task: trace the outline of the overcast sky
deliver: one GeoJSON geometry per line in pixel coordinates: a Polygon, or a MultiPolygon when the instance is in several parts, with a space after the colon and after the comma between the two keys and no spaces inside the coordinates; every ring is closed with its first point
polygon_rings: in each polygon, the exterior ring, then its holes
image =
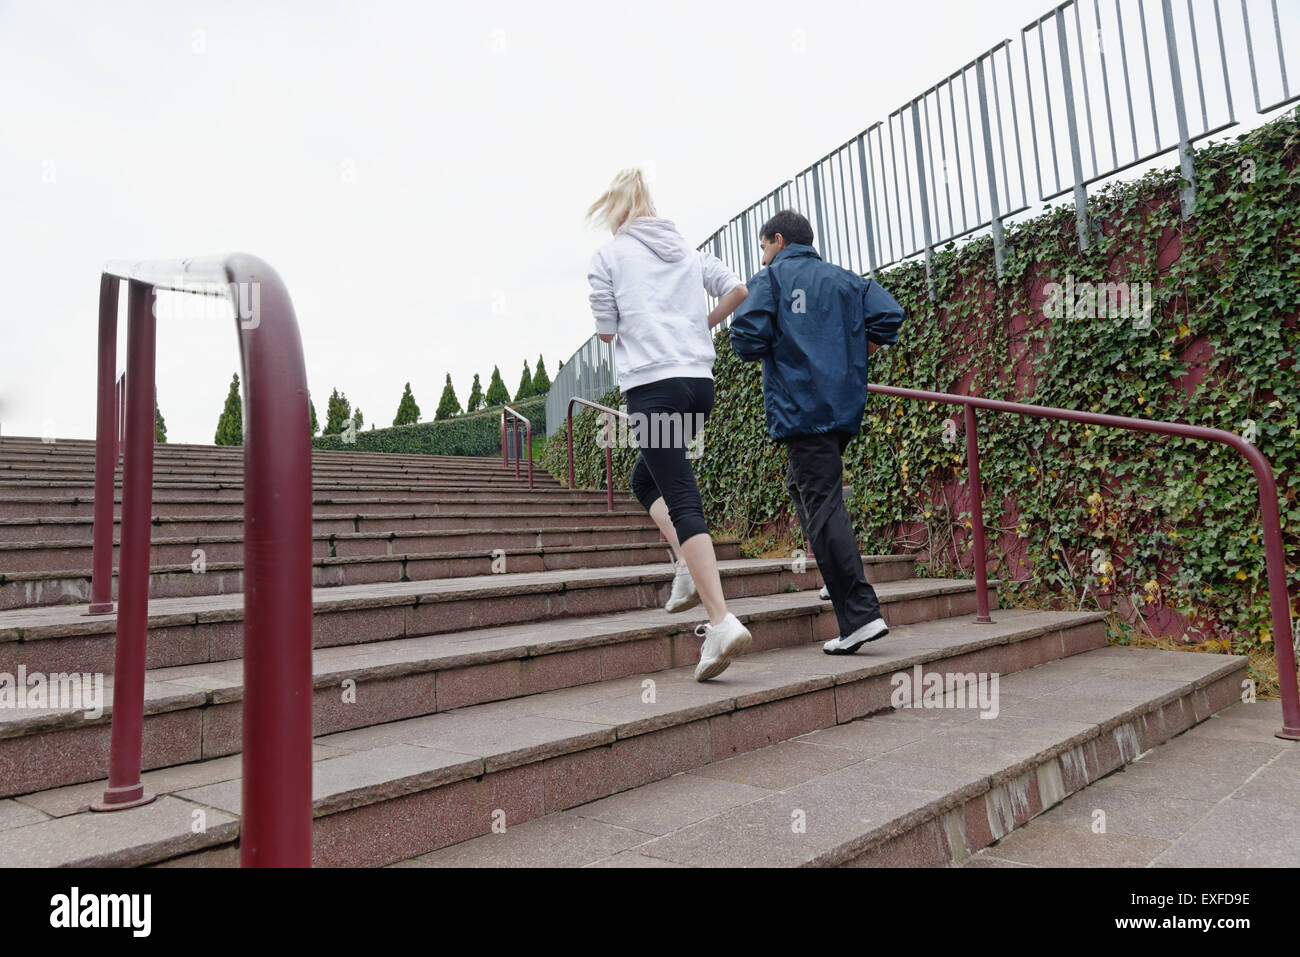
{"type": "MultiPolygon", "coordinates": [[[[93,437],[97,289],[104,261],[250,251],[274,265],[288,285],[302,330],[310,385],[322,423],[330,389],[341,388],[370,423],[390,424],[408,379],[426,419],[432,418],[447,372],[463,405],[476,371],[486,388],[494,363],[513,394],[526,358],[532,368],[540,352],[551,374],[593,331],[584,272],[592,249],[609,237],[583,225],[583,212],[622,166],[646,167],[659,209],[696,245],[744,206],[1052,6],[1047,0],[864,2],[464,2],[115,3],[0,2],[0,400],[0,433],[93,437]]],[[[172,441],[210,443],[238,355],[234,323],[181,317],[159,323],[158,398],[172,441]]],[[[119,370],[125,362],[125,322],[118,346],[119,370]]]]}

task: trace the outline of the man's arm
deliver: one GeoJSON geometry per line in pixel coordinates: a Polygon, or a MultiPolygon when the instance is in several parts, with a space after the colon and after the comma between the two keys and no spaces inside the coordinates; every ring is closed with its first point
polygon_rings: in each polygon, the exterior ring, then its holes
{"type": "Polygon", "coordinates": [[[863,295],[863,308],[867,334],[869,356],[881,346],[896,344],[899,329],[905,317],[902,307],[892,296],[873,280],[867,280],[863,295]]]}
{"type": "Polygon", "coordinates": [[[735,316],[729,328],[731,345],[738,356],[745,361],[759,360],[769,353],[776,338],[776,305],[771,294],[771,284],[765,268],[754,276],[749,285],[746,299],[735,309],[735,316]]]}
{"type": "Polygon", "coordinates": [[[612,279],[608,265],[598,250],[590,260],[587,277],[591,287],[589,302],[595,321],[597,334],[603,343],[612,341],[617,331],[619,315],[612,285],[612,279]]]}

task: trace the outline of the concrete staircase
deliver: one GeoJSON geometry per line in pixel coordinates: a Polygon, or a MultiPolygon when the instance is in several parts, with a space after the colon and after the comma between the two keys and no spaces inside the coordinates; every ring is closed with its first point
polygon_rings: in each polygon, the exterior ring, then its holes
{"type": "MultiPolygon", "coordinates": [[[[818,645],[837,631],[814,561],[741,560],[736,541],[716,542],[728,603],[754,634],[753,650],[713,682],[694,682],[701,609],[671,616],[662,610],[673,572],[655,527],[626,492],[608,513],[604,491],[568,490],[540,471],[532,491],[497,459],[319,452],[314,454],[315,861],[321,865],[782,865],[957,863],[1054,804],[1237,699],[1245,659],[1107,648],[1101,614],[997,609],[993,624],[975,625],[972,581],[918,578],[911,555],[862,556],[892,630],[852,657],[826,657],[818,645]],[[941,695],[937,707],[895,708],[901,678],[999,675],[996,719],[941,695]]],[[[73,710],[0,708],[0,866],[237,864],[242,684],[242,450],[168,445],[157,446],[144,757],[153,804],[107,815],[87,811],[104,790],[111,712],[111,675],[101,717],[73,710]]],[[[111,672],[115,616],[88,616],[93,448],[86,442],[0,438],[0,673],[111,672]]]]}

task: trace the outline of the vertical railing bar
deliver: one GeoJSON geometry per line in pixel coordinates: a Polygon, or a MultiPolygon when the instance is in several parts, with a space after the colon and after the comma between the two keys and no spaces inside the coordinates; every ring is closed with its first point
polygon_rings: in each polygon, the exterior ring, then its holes
{"type": "Polygon", "coordinates": [[[1171,76],[1178,136],[1178,147],[1182,177],[1188,184],[1181,189],[1182,213],[1184,220],[1191,215],[1195,201],[1195,174],[1187,123],[1177,39],[1174,29],[1172,0],[1161,0],[1171,76]]]}
{"type": "Polygon", "coordinates": [[[1117,146],[1113,119],[1113,115],[1105,53],[1105,43],[1102,36],[1100,5],[1100,0],[1093,0],[1094,8],[1094,21],[1096,25],[1096,32],[1105,104],[1109,138],[1112,151],[1112,167],[1118,167],[1117,146]]]}
{"type": "MultiPolygon", "coordinates": [[[[903,239],[902,206],[901,193],[897,174],[898,166],[892,116],[887,119],[889,131],[891,152],[890,159],[893,175],[895,195],[897,199],[898,215],[898,223],[900,230],[898,256],[902,258],[908,255],[907,241],[903,239]]],[[[909,194],[907,198],[908,204],[910,241],[915,241],[915,223],[909,194]]]]}
{"type": "MultiPolygon", "coordinates": [[[[856,217],[852,237],[850,233],[848,223],[849,217],[851,182],[847,180],[844,171],[844,153],[846,149],[851,149],[851,143],[839,150],[836,155],[841,186],[841,203],[845,226],[845,232],[846,266],[852,267],[854,263],[853,254],[853,240],[857,238],[856,217]]],[[[861,258],[860,240],[858,260],[860,265],[861,258]]],[[[862,269],[857,269],[856,272],[861,273],[862,269]]],[[[856,214],[856,203],[854,209],[856,214]]]]}
{"type": "MultiPolygon", "coordinates": [[[[1013,68],[1010,57],[1010,46],[1009,42],[1004,46],[1009,90],[1009,99],[1011,103],[1013,122],[1013,131],[1016,148],[1018,170],[1022,192],[1021,197],[1024,204],[1028,206],[1027,186],[1024,171],[1024,163],[1021,148],[1021,139],[1018,124],[1018,111],[1013,80],[1013,68]]],[[[1028,78],[1025,85],[1028,91],[1028,78]]]]}
{"type": "Polygon", "coordinates": [[[1097,175],[1099,171],[1096,157],[1094,128],[1090,104],[1090,92],[1086,67],[1086,51],[1083,46],[1081,25],[1078,0],[1074,0],[1073,7],[1082,84],[1085,104],[1085,114],[1088,132],[1093,175],[1097,175]]]}
{"type": "Polygon", "coordinates": [[[113,575],[114,479],[120,442],[122,401],[119,381],[115,377],[120,282],[117,277],[101,273],[98,323],[96,435],[92,538],[92,587],[88,615],[106,614],[113,611],[112,584],[113,575]]]}
{"type": "Polygon", "coordinates": [[[1003,235],[996,181],[996,171],[993,154],[987,102],[986,83],[984,73],[984,60],[982,56],[976,60],[976,73],[981,121],[982,134],[984,141],[986,164],[986,174],[988,178],[991,210],[990,223],[993,241],[996,274],[1000,279],[1003,274],[1004,253],[1003,248],[1003,235]]]}
{"type": "Polygon", "coordinates": [[[1218,44],[1221,60],[1221,66],[1229,115],[1229,123],[1235,125],[1236,121],[1231,91],[1231,87],[1225,49],[1219,0],[1213,0],[1213,6],[1215,17],[1218,44]]]}
{"type": "MultiPolygon", "coordinates": [[[[1028,112],[1031,125],[1031,143],[1034,150],[1035,170],[1038,193],[1040,200],[1044,195],[1041,171],[1041,159],[1038,145],[1034,104],[1032,89],[1032,75],[1029,67],[1027,55],[1028,45],[1025,41],[1024,35],[1025,31],[1022,29],[1021,40],[1022,58],[1024,62],[1026,91],[1028,103],[1028,112]]],[[[1050,98],[1050,90],[1044,90],[1044,95],[1050,98]]]]}
{"type": "Polygon", "coordinates": [[[1205,94],[1198,38],[1195,23],[1192,0],[1186,0],[1186,4],[1193,51],[1194,62],[1196,70],[1197,91],[1201,107],[1202,119],[1201,133],[1207,132],[1210,128],[1208,117],[1208,108],[1205,94]]]}
{"type": "Polygon", "coordinates": [[[963,231],[967,228],[968,222],[965,204],[964,181],[961,169],[959,140],[955,120],[956,116],[954,86],[950,77],[947,82],[949,95],[951,128],[954,145],[954,157],[957,167],[957,178],[959,190],[959,207],[962,213],[962,227],[963,231]]]}
{"type": "MultiPolygon", "coordinates": [[[[927,159],[927,164],[930,174],[930,194],[934,199],[935,208],[933,218],[937,234],[938,216],[938,194],[933,151],[930,117],[930,110],[928,104],[928,93],[919,98],[920,102],[924,104],[925,132],[925,148],[927,159]]],[[[942,234],[945,238],[952,235],[951,222],[949,221],[947,230],[942,234]]]]}
{"type": "Polygon", "coordinates": [[[1148,91],[1153,123],[1153,129],[1155,137],[1155,150],[1160,150],[1162,143],[1159,133],[1158,120],[1158,114],[1154,92],[1154,80],[1149,51],[1148,33],[1146,24],[1143,0],[1138,0],[1137,4],[1139,13],[1145,66],[1148,84],[1148,91]]]}
{"type": "Polygon", "coordinates": [[[153,300],[155,291],[151,285],[131,278],[128,282],[127,376],[129,384],[125,401],[126,443],[123,458],[121,522],[119,554],[119,588],[113,675],[114,679],[108,781],[102,799],[91,807],[105,811],[150,803],[155,797],[146,792],[141,775],[142,766],[151,539],[151,521],[155,432],[152,411],[152,386],[156,378],[156,320],[153,300]]]}
{"type": "Polygon", "coordinates": [[[1007,153],[1005,145],[1004,124],[1000,104],[1000,95],[996,71],[996,49],[988,57],[994,95],[995,114],[997,118],[998,142],[1002,168],[1004,185],[1003,194],[1010,208],[1011,204],[1007,160],[1007,153]]]}
{"type": "Polygon", "coordinates": [[[910,179],[911,165],[907,161],[908,146],[905,136],[902,110],[898,112],[899,134],[903,156],[903,164],[905,193],[908,203],[910,241],[914,248],[918,247],[917,238],[917,225],[912,196],[912,187],[910,179]]]}
{"type": "Polygon", "coordinates": [[[946,208],[948,219],[950,235],[956,232],[955,220],[952,211],[950,177],[946,148],[946,137],[942,121],[942,98],[936,88],[936,100],[937,108],[936,125],[939,130],[944,183],[946,208]]]}
{"type": "Polygon", "coordinates": [[[813,165],[811,169],[813,190],[813,200],[817,226],[818,245],[825,251],[828,237],[826,232],[823,214],[823,196],[821,187],[819,163],[813,165]]]}
{"type": "Polygon", "coordinates": [[[1133,152],[1132,156],[1135,161],[1140,155],[1137,138],[1135,117],[1136,113],[1132,100],[1130,73],[1127,59],[1125,33],[1122,22],[1122,13],[1119,0],[1115,0],[1115,6],[1117,21],[1117,31],[1120,41],[1121,54],[1127,107],[1131,130],[1133,152]]]}
{"type": "Polygon", "coordinates": [[[1049,141],[1052,157],[1056,191],[1061,190],[1061,178],[1060,165],[1055,140],[1053,113],[1051,103],[1051,87],[1046,67],[1045,39],[1043,26],[1040,22],[1038,29],[1040,44],[1040,53],[1049,130],[1049,141]]]}
{"type": "Polygon", "coordinates": [[[1272,0],[1272,9],[1280,75],[1283,88],[1283,100],[1290,99],[1289,85],[1285,59],[1277,0],[1272,0]]]}
{"type": "MultiPolygon", "coordinates": [[[[884,139],[883,134],[877,134],[880,142],[881,180],[881,194],[884,200],[885,212],[885,221],[888,235],[889,247],[888,262],[895,262],[895,246],[892,234],[893,215],[890,209],[888,184],[885,174],[884,139]]],[[[901,231],[901,209],[900,211],[900,233],[901,231]]],[[[895,187],[895,196],[897,196],[897,187],[895,187]]]]}
{"type": "Polygon", "coordinates": [[[1249,22],[1246,0],[1241,0],[1241,6],[1248,58],[1250,67],[1252,87],[1256,112],[1261,112],[1261,103],[1253,47],[1252,33],[1249,22]]]}
{"type": "Polygon", "coordinates": [[[742,237],[744,244],[744,256],[745,270],[744,274],[746,277],[751,276],[757,271],[754,267],[754,262],[753,253],[749,222],[749,217],[747,214],[742,220],[742,237]]]}
{"type": "Polygon", "coordinates": [[[836,189],[835,184],[834,165],[832,161],[833,153],[827,160],[825,201],[827,205],[827,223],[835,231],[835,240],[833,246],[835,259],[826,258],[827,260],[843,266],[846,261],[841,254],[841,244],[842,236],[839,225],[838,211],[834,199],[836,189]]]}
{"type": "MultiPolygon", "coordinates": [[[[978,167],[973,142],[973,124],[971,114],[971,105],[967,77],[967,69],[963,68],[961,72],[961,78],[963,90],[963,104],[968,134],[968,147],[972,170],[972,181],[977,224],[983,221],[982,212],[980,204],[980,193],[978,183],[978,167]]],[[[969,224],[963,222],[964,228],[969,224]]]]}
{"type": "Polygon", "coordinates": [[[864,131],[858,138],[859,150],[859,164],[863,190],[862,197],[865,215],[865,227],[867,244],[868,269],[872,279],[876,278],[876,261],[875,238],[873,231],[872,213],[873,205],[868,193],[870,186],[868,179],[866,160],[866,138],[869,131],[864,131]]]}
{"type": "Polygon", "coordinates": [[[1074,177],[1074,193],[1076,220],[1081,250],[1087,250],[1090,244],[1086,188],[1082,171],[1082,162],[1074,103],[1073,82],[1063,10],[1058,7],[1056,13],[1057,36],[1060,50],[1061,70],[1067,126],[1070,141],[1072,170],[1074,177]]]}
{"type": "Polygon", "coordinates": [[[916,105],[918,101],[914,100],[911,106],[914,145],[918,179],[919,202],[921,207],[927,283],[933,297],[932,261],[932,235],[927,192],[924,177],[923,163],[924,159],[920,139],[920,123],[916,105]]]}

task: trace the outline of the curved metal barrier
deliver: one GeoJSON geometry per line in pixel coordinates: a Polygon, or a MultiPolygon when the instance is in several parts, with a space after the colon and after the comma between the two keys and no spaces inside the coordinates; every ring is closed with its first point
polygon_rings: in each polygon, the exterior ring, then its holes
{"type": "Polygon", "coordinates": [[[128,281],[128,329],[119,588],[109,781],[98,811],[133,807],[152,800],[141,780],[153,470],[156,296],[159,289],[232,298],[239,334],[244,396],[244,686],[242,757],[241,862],[243,866],[309,866],[311,861],[312,603],[312,497],[307,385],[299,328],[287,290],[277,273],[264,261],[244,253],[218,258],[106,264],[100,286],[98,385],[92,597],[90,615],[111,612],[112,540],[116,433],[114,383],[119,283],[128,281]]]}

